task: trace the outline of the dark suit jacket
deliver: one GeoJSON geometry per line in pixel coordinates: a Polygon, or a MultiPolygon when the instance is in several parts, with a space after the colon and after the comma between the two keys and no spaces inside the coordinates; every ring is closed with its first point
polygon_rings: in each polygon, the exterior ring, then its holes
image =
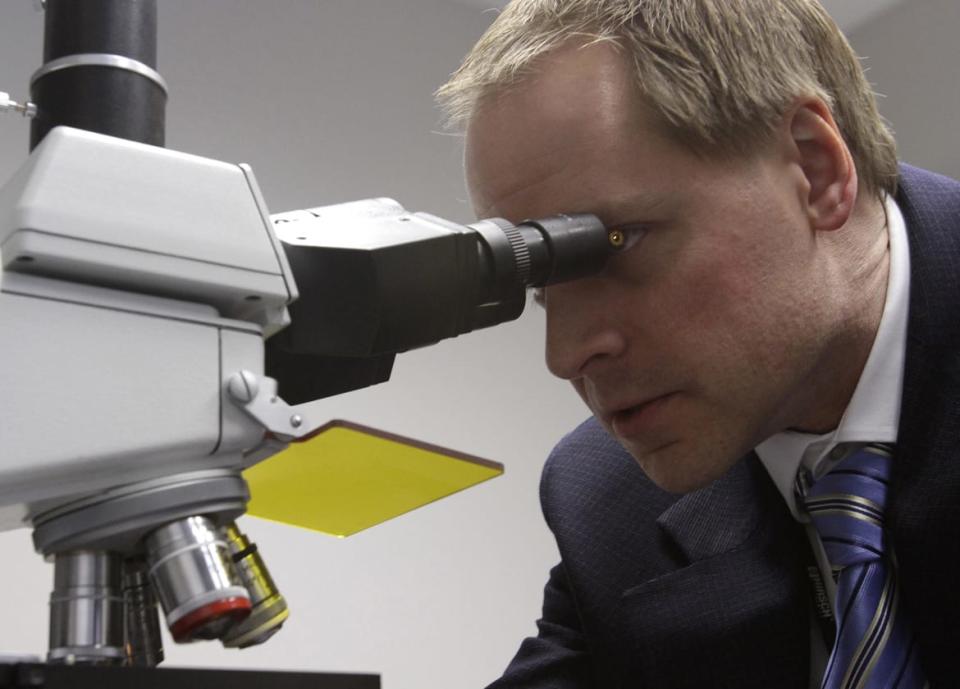
{"type": "MultiPolygon", "coordinates": [[[[503,677],[489,689],[614,687],[806,689],[809,681],[810,589],[805,575],[810,544],[755,455],[748,456],[715,484],[679,498],[659,490],[593,419],[566,436],[548,459],[540,488],[544,515],[556,538],[562,560],[549,574],[538,637],[526,639],[503,677]]],[[[903,400],[888,519],[904,592],[919,640],[923,665],[933,687],[960,687],[960,331],[960,183],[904,165],[897,199],[905,217],[910,242],[911,286],[903,400]]]]}

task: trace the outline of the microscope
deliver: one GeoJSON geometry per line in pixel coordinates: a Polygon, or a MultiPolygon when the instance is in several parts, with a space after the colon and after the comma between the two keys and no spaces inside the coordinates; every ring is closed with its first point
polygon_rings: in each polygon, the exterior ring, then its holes
{"type": "Polygon", "coordinates": [[[378,688],[376,676],[157,669],[162,659],[161,622],[177,643],[212,640],[237,649],[263,643],[279,630],[290,613],[257,548],[235,525],[251,497],[243,472],[321,427],[304,408],[309,401],[388,381],[396,354],[517,318],[524,309],[526,289],[589,276],[601,270],[619,242],[593,215],[564,215],[514,224],[495,218],[464,225],[407,209],[386,198],[270,215],[250,167],[164,149],[167,84],[156,69],[156,0],[45,0],[44,64],[32,76],[30,102],[19,103],[0,93],[0,106],[31,118],[30,157],[0,189],[0,530],[30,527],[36,551],[55,565],[46,662],[0,663],[0,687],[166,687],[196,679],[206,686],[378,688]]]}

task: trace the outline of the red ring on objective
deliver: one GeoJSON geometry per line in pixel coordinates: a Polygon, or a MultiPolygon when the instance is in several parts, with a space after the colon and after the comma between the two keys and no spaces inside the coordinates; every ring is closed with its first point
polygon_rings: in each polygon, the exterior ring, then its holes
{"type": "Polygon", "coordinates": [[[209,603],[194,610],[182,617],[169,628],[175,642],[182,642],[191,640],[194,631],[199,627],[214,619],[226,616],[233,617],[235,621],[240,621],[248,616],[252,608],[250,600],[246,598],[236,597],[230,597],[209,603]]]}

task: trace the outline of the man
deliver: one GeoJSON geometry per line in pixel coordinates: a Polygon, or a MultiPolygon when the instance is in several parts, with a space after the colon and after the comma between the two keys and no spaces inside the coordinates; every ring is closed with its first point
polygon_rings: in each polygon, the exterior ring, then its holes
{"type": "MultiPolygon", "coordinates": [[[[895,148],[856,57],[817,0],[513,0],[438,94],[456,121],[466,125],[466,177],[477,216],[517,220],[563,212],[591,212],[625,236],[625,247],[597,277],[549,287],[539,296],[547,315],[547,363],[552,373],[570,380],[595,417],[565,437],[546,463],[540,497],[563,560],[550,574],[537,638],[527,639],[496,687],[724,687],[956,686],[959,598],[953,579],[960,556],[960,280],[960,185],[929,173],[897,165],[895,148]],[[889,491],[867,503],[842,491],[848,503],[873,505],[877,513],[842,513],[879,533],[870,562],[837,563],[838,538],[813,519],[817,484],[862,477],[846,463],[864,458],[870,468],[882,460],[892,475],[871,474],[872,486],[889,491]]],[[[827,523],[841,512],[827,504],[827,523]]]]}

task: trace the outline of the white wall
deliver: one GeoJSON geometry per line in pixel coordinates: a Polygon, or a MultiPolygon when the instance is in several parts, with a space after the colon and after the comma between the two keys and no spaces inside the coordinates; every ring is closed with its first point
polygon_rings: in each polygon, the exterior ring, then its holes
{"type": "MultiPolygon", "coordinates": [[[[343,541],[247,518],[242,525],[259,544],[294,611],[287,627],[264,647],[231,653],[210,642],[182,648],[167,643],[168,664],[370,672],[381,672],[385,689],[481,687],[505,666],[522,636],[533,632],[546,572],[557,555],[539,513],[536,490],[540,467],[553,442],[587,414],[573,394],[545,373],[541,360],[542,314],[533,309],[519,322],[398,357],[392,382],[317,404],[320,414],[361,422],[500,461],[508,466],[505,476],[343,541]]],[[[461,181],[459,140],[440,134],[431,95],[490,20],[490,15],[438,0],[161,0],[160,68],[170,84],[168,147],[254,166],[270,207],[276,211],[381,195],[394,196],[408,207],[463,221],[472,220],[461,181]]],[[[910,160],[958,175],[956,137],[948,137],[957,109],[956,49],[951,29],[957,26],[954,0],[909,1],[904,11],[880,16],[853,40],[871,59],[871,77],[888,95],[883,107],[896,125],[910,160]],[[911,27],[908,45],[897,45],[901,24],[911,27]]],[[[0,651],[45,652],[50,568],[33,553],[27,530],[0,534],[0,590],[5,591],[0,651]]],[[[39,65],[42,19],[28,0],[5,0],[0,8],[0,89],[23,95],[29,74],[39,65]]],[[[0,182],[26,157],[27,124],[9,115],[0,122],[0,182]]]]}
{"type": "Polygon", "coordinates": [[[892,124],[896,134],[901,160],[960,179],[960,147],[957,120],[960,109],[960,42],[956,39],[960,25],[960,4],[953,0],[909,0],[852,31],[850,39],[858,53],[867,58],[868,76],[881,96],[879,103],[881,111],[892,124]]]}

